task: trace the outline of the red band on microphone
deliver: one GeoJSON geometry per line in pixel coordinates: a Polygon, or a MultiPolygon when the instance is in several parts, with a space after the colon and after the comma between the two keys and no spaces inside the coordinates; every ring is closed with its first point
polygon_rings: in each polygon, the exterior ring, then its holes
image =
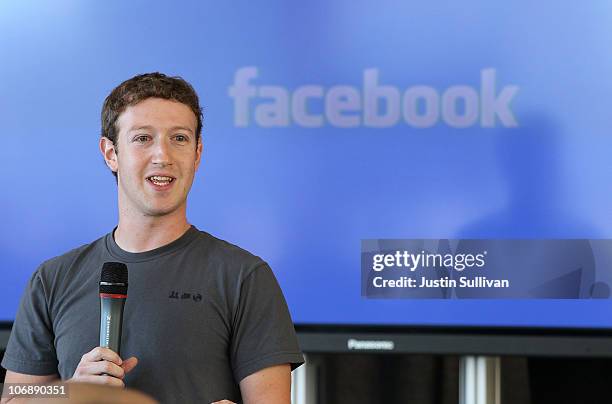
{"type": "Polygon", "coordinates": [[[127,298],[127,296],[128,295],[120,294],[101,293],[100,292],[100,297],[103,298],[127,298]]]}

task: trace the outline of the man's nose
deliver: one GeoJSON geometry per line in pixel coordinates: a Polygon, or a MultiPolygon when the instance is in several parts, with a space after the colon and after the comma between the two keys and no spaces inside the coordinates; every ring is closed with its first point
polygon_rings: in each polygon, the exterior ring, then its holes
{"type": "Polygon", "coordinates": [[[155,164],[164,166],[173,164],[172,163],[170,148],[167,140],[162,138],[158,140],[155,144],[152,159],[152,163],[155,164]]]}

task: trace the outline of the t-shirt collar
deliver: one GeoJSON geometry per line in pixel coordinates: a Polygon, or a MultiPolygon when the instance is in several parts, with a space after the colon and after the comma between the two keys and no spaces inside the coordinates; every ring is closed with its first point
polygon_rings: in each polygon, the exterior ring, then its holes
{"type": "Polygon", "coordinates": [[[122,262],[140,262],[153,260],[167,254],[171,253],[180,249],[195,239],[199,231],[193,224],[182,236],[166,245],[144,252],[134,253],[126,251],[120,248],[115,241],[114,237],[114,233],[117,228],[116,226],[110,233],[105,236],[105,241],[106,247],[111,256],[118,259],[122,262]]]}

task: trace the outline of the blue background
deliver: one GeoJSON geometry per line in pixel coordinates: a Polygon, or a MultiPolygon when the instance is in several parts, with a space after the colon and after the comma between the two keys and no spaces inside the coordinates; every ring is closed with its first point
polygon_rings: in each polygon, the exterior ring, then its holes
{"type": "Polygon", "coordinates": [[[2,184],[0,206],[3,216],[0,238],[0,319],[13,320],[21,293],[32,272],[44,260],[91,241],[110,231],[117,224],[116,186],[98,151],[99,115],[103,99],[120,82],[136,74],[153,71],[182,76],[195,86],[204,107],[204,158],[189,199],[188,217],[196,226],[264,257],[276,272],[296,323],[371,324],[422,324],[581,327],[612,327],[612,304],[609,300],[525,301],[366,300],[360,297],[360,239],[386,238],[612,238],[612,204],[611,73],[612,6],[607,3],[450,1],[406,2],[315,1],[309,2],[183,2],[167,3],[107,1],[1,1],[0,6],[0,101],[2,184]],[[457,83],[479,89],[481,69],[495,68],[498,88],[514,84],[520,88],[511,106],[520,126],[454,129],[442,122],[428,129],[415,129],[402,122],[391,128],[303,128],[293,124],[286,128],[234,127],[234,101],[227,95],[237,69],[256,65],[260,74],[253,84],[280,85],[292,90],[304,84],[362,86],[363,69],[379,68],[379,83],[405,89],[414,85],[430,85],[440,92],[457,83]]]}

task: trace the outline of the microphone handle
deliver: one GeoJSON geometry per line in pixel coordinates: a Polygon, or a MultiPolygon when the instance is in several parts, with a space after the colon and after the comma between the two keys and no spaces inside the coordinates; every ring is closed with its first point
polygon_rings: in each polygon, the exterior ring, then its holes
{"type": "Polygon", "coordinates": [[[100,298],[100,342],[100,346],[108,348],[121,355],[120,351],[122,327],[122,321],[125,298],[109,297],[101,297],[100,298]]]}

